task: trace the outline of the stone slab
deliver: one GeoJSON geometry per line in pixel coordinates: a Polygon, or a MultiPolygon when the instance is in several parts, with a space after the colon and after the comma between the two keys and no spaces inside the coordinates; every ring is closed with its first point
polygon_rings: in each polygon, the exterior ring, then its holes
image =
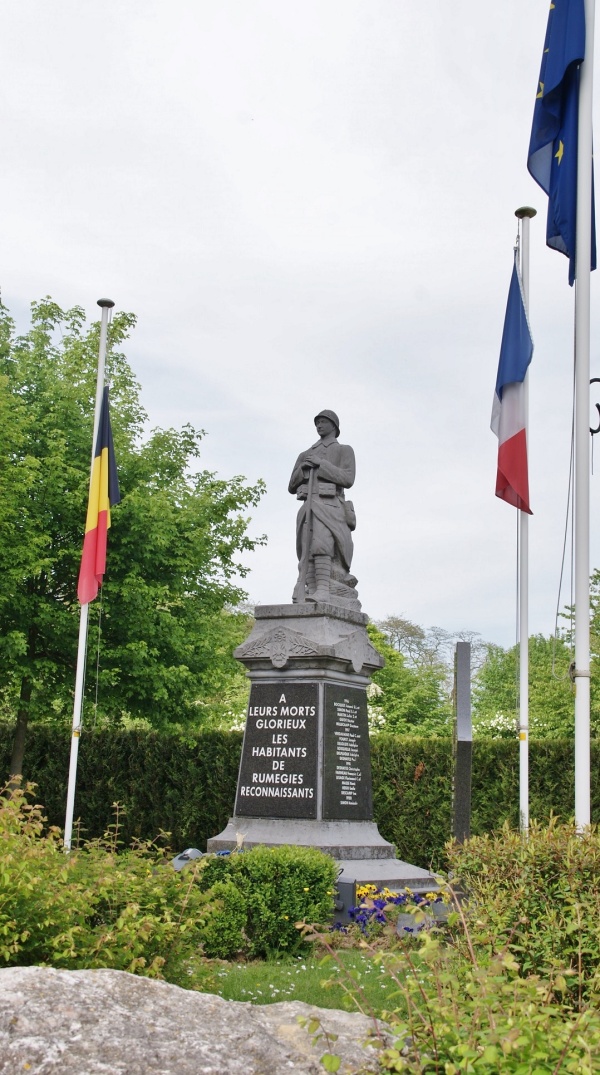
{"type": "Polygon", "coordinates": [[[325,1010],[297,1001],[261,1006],[231,1001],[115,970],[91,970],[71,971],[35,966],[0,969],[0,1075],[15,1075],[24,1071],[31,1075],[268,1075],[292,1072],[296,1075],[323,1075],[319,1058],[324,1051],[323,1041],[314,1044],[309,1034],[298,1025],[297,1016],[319,1019],[323,1027],[336,1038],[335,1051],[341,1058],[340,1075],[379,1070],[376,1051],[363,1043],[376,1024],[384,1044],[390,1043],[389,1029],[358,1013],[325,1010]]]}
{"type": "Polygon", "coordinates": [[[365,689],[326,683],[324,695],[323,778],[322,819],[372,820],[373,815],[367,698],[365,689]]]}
{"type": "Polygon", "coordinates": [[[418,892],[435,891],[440,887],[435,876],[429,871],[397,859],[376,860],[368,859],[359,860],[355,859],[338,860],[341,871],[337,881],[345,883],[354,882],[358,885],[375,884],[379,887],[402,890],[406,887],[418,892]]]}
{"type": "Polygon", "coordinates": [[[369,621],[368,616],[361,612],[324,602],[307,602],[305,603],[291,603],[272,605],[259,605],[255,607],[254,614],[256,620],[273,619],[293,619],[304,620],[321,616],[353,624],[366,626],[369,621]]]}
{"type": "Polygon", "coordinates": [[[369,640],[366,630],[368,619],[366,615],[328,604],[308,603],[304,605],[284,605],[256,606],[255,621],[248,639],[235,650],[234,656],[250,669],[271,668],[278,669],[301,668],[350,670],[356,674],[368,675],[383,666],[384,660],[369,640]]]}
{"type": "Polygon", "coordinates": [[[361,860],[394,859],[395,851],[394,846],[382,838],[374,822],[332,821],[312,821],[303,819],[249,818],[239,817],[231,818],[222,833],[208,840],[207,851],[231,850],[237,846],[239,837],[243,836],[243,847],[250,848],[258,845],[277,846],[284,844],[315,847],[337,859],[361,860]]]}
{"type": "Polygon", "coordinates": [[[252,683],[237,789],[235,815],[288,818],[315,818],[317,814],[318,784],[318,730],[319,688],[317,683],[304,682],[284,685],[280,683],[252,683]]]}

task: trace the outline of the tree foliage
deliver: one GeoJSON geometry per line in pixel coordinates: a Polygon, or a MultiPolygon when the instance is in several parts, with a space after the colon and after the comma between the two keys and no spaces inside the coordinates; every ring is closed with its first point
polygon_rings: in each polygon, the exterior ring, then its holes
{"type": "Polygon", "coordinates": [[[452,726],[454,675],[454,657],[457,641],[469,642],[471,646],[471,664],[473,675],[480,666],[488,648],[477,632],[466,630],[453,632],[437,627],[424,628],[402,616],[392,615],[377,623],[372,640],[386,659],[386,669],[374,676],[371,723],[373,727],[399,734],[452,734],[452,726]]]}
{"type": "Polygon", "coordinates": [[[371,642],[385,658],[385,667],[374,674],[370,691],[370,725],[373,731],[385,731],[400,735],[451,735],[452,707],[447,693],[444,669],[437,665],[425,665],[421,667],[411,667],[404,655],[391,645],[383,632],[372,623],[367,628],[371,642]]]}
{"type": "Polygon", "coordinates": [[[471,663],[473,669],[477,669],[485,658],[487,647],[478,633],[470,630],[461,630],[453,632],[435,626],[424,628],[401,616],[394,615],[378,622],[377,626],[384,634],[393,648],[403,655],[409,667],[416,669],[431,668],[446,677],[447,682],[451,681],[454,662],[456,642],[468,642],[471,646],[471,663]]]}
{"type": "MultiPolygon", "coordinates": [[[[574,694],[569,672],[572,652],[566,639],[534,635],[529,638],[529,727],[531,737],[557,739],[572,736],[574,731],[574,694]]],[[[506,650],[498,646],[489,646],[487,658],[477,674],[473,696],[473,721],[475,734],[497,738],[513,738],[516,734],[518,718],[519,682],[519,646],[506,650]]],[[[594,729],[600,728],[598,707],[592,706],[592,722],[594,729]]]]}
{"type": "MultiPolygon", "coordinates": [[[[247,615],[232,612],[245,596],[238,582],[246,572],[237,558],[261,540],[249,537],[247,511],[258,502],[264,486],[247,484],[241,476],[226,480],[197,467],[203,433],[188,424],[181,429],[156,430],[144,437],[146,417],[139,400],[140,388],[120,348],[136,322],[132,314],[116,314],[110,327],[106,374],[111,386],[111,415],[123,502],[113,512],[107,575],[101,598],[91,606],[88,666],[95,670],[101,608],[98,690],[98,718],[114,722],[140,717],[158,727],[199,723],[209,701],[225,694],[241,675],[230,653],[247,631],[247,615]]],[[[0,474],[0,696],[5,714],[18,713],[18,739],[29,721],[66,720],[71,710],[79,614],[76,589],[88,492],[99,331],[99,323],[87,328],[81,308],[64,311],[48,298],[32,305],[31,330],[18,338],[7,310],[0,307],[0,449],[9,463],[0,474]]]]}

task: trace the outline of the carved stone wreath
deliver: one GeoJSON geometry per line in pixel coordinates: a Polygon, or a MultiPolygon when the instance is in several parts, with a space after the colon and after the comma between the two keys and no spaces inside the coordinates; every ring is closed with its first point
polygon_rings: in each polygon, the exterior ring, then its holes
{"type": "Polygon", "coordinates": [[[270,632],[253,641],[244,644],[236,650],[236,656],[241,659],[252,658],[269,658],[275,668],[284,668],[290,657],[313,656],[319,655],[323,648],[308,641],[301,635],[278,626],[270,632]]]}

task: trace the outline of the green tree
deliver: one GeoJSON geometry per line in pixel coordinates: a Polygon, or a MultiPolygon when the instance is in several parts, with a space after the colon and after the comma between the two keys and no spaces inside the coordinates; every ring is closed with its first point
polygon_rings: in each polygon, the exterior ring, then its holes
{"type": "Polygon", "coordinates": [[[369,624],[367,629],[371,642],[384,657],[386,662],[385,667],[373,674],[373,683],[369,689],[370,703],[370,725],[372,730],[379,730],[402,735],[450,735],[452,730],[452,707],[446,691],[445,671],[437,665],[411,669],[404,655],[391,645],[383,632],[373,624],[369,624]]]}
{"type": "MultiPolygon", "coordinates": [[[[572,654],[567,639],[534,635],[529,638],[529,728],[532,737],[557,739],[574,735],[574,696],[569,671],[572,654]]],[[[519,678],[519,646],[506,650],[498,646],[490,645],[486,660],[477,674],[473,696],[473,723],[476,736],[511,738],[516,735],[518,718],[519,678]]],[[[594,729],[600,728],[598,709],[591,718],[594,729]]]]}
{"type": "MultiPolygon", "coordinates": [[[[230,651],[247,630],[247,615],[234,611],[245,595],[238,582],[247,572],[237,558],[262,540],[249,538],[247,510],[258,502],[264,485],[248,486],[240,476],[226,481],[197,467],[202,433],[189,425],[180,430],[155,430],[144,440],[145,415],[139,400],[139,387],[120,347],[136,322],[132,314],[118,314],[110,325],[107,375],[111,385],[111,413],[122,498],[113,513],[107,575],[101,598],[92,607],[87,668],[95,669],[99,630],[96,610],[102,609],[97,718],[117,723],[139,717],[156,726],[200,724],[211,712],[211,705],[241,679],[230,651]]],[[[88,492],[99,325],[86,329],[81,308],[63,311],[48,298],[33,305],[30,332],[17,338],[6,308],[0,308],[0,447],[11,465],[1,467],[0,484],[0,697],[4,711],[18,716],[11,772],[20,774],[28,721],[70,720],[79,616],[76,589],[88,492]]]]}
{"type": "Polygon", "coordinates": [[[424,628],[401,616],[389,616],[385,620],[377,622],[377,626],[396,650],[403,655],[409,667],[419,670],[431,669],[445,679],[449,695],[453,688],[454,655],[457,641],[468,642],[471,646],[471,668],[474,673],[485,659],[487,647],[477,632],[466,630],[452,632],[436,626],[424,628]]]}

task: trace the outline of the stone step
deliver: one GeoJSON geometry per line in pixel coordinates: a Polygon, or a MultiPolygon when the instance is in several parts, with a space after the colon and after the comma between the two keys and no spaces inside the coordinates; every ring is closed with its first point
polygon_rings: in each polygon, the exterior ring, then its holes
{"type": "Polygon", "coordinates": [[[438,891],[440,887],[435,875],[429,871],[397,859],[380,860],[366,859],[356,860],[337,860],[340,871],[336,885],[337,895],[334,921],[349,922],[349,909],[358,905],[357,888],[371,883],[379,889],[387,888],[393,891],[402,892],[407,888],[416,893],[422,894],[438,891]]]}
{"type": "Polygon", "coordinates": [[[303,819],[249,818],[238,816],[230,819],[225,830],[207,841],[207,851],[212,852],[234,849],[240,842],[246,850],[258,845],[275,846],[286,844],[295,846],[314,847],[330,855],[337,860],[361,861],[395,860],[395,847],[381,836],[375,823],[366,821],[315,821],[303,819]]]}

